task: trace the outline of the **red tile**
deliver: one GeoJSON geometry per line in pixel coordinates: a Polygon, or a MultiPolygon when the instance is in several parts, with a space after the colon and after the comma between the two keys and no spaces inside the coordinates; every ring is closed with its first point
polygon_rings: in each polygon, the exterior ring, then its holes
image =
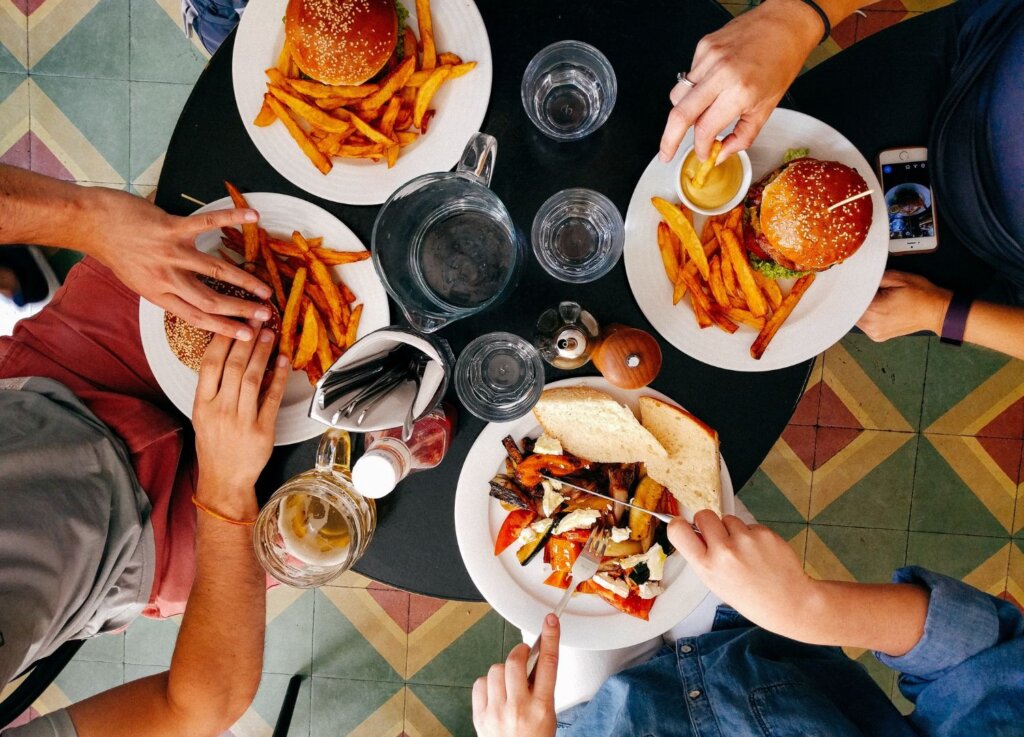
{"type": "Polygon", "coordinates": [[[789,422],[794,425],[816,425],[819,411],[819,404],[821,389],[823,382],[818,381],[806,390],[799,402],[789,422]]]}
{"type": "Polygon", "coordinates": [[[408,626],[409,618],[409,594],[396,590],[386,590],[367,587],[366,591],[395,623],[407,633],[411,630],[408,626]]]}
{"type": "Polygon", "coordinates": [[[781,437],[808,469],[812,469],[815,456],[816,434],[818,429],[812,426],[792,425],[787,426],[781,437]]]}
{"type": "Polygon", "coordinates": [[[852,45],[856,39],[858,15],[852,15],[836,25],[832,27],[831,37],[840,47],[844,49],[852,45]]]}
{"type": "Polygon", "coordinates": [[[865,15],[857,18],[856,40],[860,41],[875,33],[898,23],[906,17],[907,13],[898,1],[899,11],[883,11],[867,9],[865,15]]]}
{"type": "Polygon", "coordinates": [[[864,12],[879,11],[890,11],[894,12],[905,13],[906,9],[901,0],[882,0],[864,8],[864,12]]]}
{"type": "Polygon", "coordinates": [[[26,169],[28,169],[30,164],[30,133],[26,133],[5,152],[0,157],[0,164],[4,164],[26,169]]]}
{"type": "Polygon", "coordinates": [[[984,436],[1009,437],[1020,437],[1024,431],[1024,397],[1022,397],[1001,413],[977,433],[977,435],[984,436]]]}
{"type": "Polygon", "coordinates": [[[410,601],[408,627],[408,632],[411,632],[420,626],[447,603],[446,600],[412,594],[410,601]]]}
{"type": "Polygon", "coordinates": [[[833,390],[826,383],[822,381],[818,417],[818,424],[822,426],[863,429],[861,424],[833,390]]]}
{"type": "Polygon", "coordinates": [[[1021,462],[1022,444],[1020,440],[990,437],[977,437],[976,439],[986,452],[1006,475],[1018,485],[1021,481],[1021,462]]]}
{"type": "Polygon", "coordinates": [[[864,431],[860,429],[833,427],[819,427],[817,434],[814,457],[814,469],[819,468],[839,453],[864,431]]]}
{"type": "Polygon", "coordinates": [[[75,177],[37,136],[30,132],[31,167],[32,171],[67,181],[73,181],[75,177]]]}
{"type": "Polygon", "coordinates": [[[36,10],[42,5],[45,0],[11,0],[12,4],[23,13],[27,16],[31,15],[36,10]]]}

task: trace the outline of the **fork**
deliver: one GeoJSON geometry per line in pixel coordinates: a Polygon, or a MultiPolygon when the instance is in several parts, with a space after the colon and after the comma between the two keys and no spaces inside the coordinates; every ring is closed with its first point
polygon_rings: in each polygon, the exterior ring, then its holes
{"type": "MultiPolygon", "coordinates": [[[[570,573],[572,581],[553,612],[556,617],[560,618],[577,587],[581,583],[592,578],[597,572],[607,545],[608,538],[600,526],[596,525],[592,531],[583,550],[574,563],[570,573]]],[[[526,673],[528,680],[532,675],[539,657],[541,639],[539,635],[531,647],[526,664],[526,673]]]]}

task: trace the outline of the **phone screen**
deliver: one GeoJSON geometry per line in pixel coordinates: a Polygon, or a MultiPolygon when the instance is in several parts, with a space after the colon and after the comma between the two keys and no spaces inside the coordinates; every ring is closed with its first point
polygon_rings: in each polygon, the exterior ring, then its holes
{"type": "Polygon", "coordinates": [[[935,223],[928,165],[927,161],[902,161],[882,164],[882,183],[889,222],[890,240],[930,237],[935,237],[935,223]]]}

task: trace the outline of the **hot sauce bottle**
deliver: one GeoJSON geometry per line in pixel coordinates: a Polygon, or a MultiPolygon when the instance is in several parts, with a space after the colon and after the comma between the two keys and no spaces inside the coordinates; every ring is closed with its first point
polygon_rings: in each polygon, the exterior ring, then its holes
{"type": "Polygon", "coordinates": [[[352,470],[353,485],[360,494],[369,498],[380,498],[390,493],[409,473],[436,467],[443,459],[450,446],[455,427],[456,411],[451,405],[444,403],[436,407],[414,423],[412,435],[408,441],[402,441],[402,427],[370,432],[364,435],[365,452],[356,462],[352,470]]]}

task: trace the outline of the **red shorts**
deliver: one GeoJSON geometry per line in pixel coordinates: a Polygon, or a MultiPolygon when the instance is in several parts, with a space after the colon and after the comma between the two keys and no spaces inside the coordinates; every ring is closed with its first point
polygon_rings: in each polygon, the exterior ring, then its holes
{"type": "Polygon", "coordinates": [[[70,271],[63,287],[56,293],[51,303],[34,317],[20,321],[12,338],[0,338],[0,378],[32,376],[54,379],[71,389],[100,420],[122,439],[130,453],[135,474],[150,500],[157,561],[152,591],[144,616],[165,617],[183,613],[194,576],[195,510],[190,502],[196,484],[196,463],[191,425],[164,395],[149,368],[140,339],[138,317],[139,298],[100,263],[88,257],[70,271]]]}

